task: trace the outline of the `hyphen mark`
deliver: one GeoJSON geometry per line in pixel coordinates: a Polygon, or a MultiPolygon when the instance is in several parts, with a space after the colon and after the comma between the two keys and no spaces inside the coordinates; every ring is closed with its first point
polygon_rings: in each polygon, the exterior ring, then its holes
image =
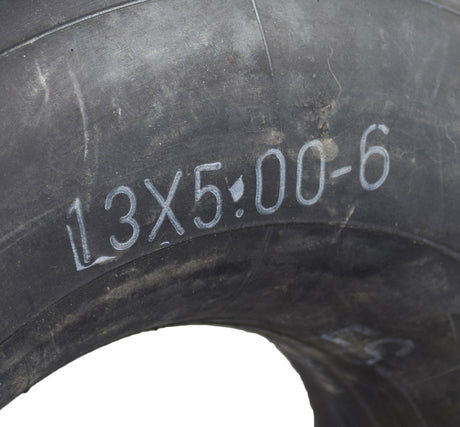
{"type": "Polygon", "coordinates": [[[330,176],[334,179],[347,174],[351,172],[352,171],[352,167],[351,166],[347,166],[340,169],[331,172],[330,176]]]}

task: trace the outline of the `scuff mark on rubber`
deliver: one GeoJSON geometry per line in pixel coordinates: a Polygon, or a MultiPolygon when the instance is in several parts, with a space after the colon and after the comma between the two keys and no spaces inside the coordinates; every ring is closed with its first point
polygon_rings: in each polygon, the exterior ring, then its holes
{"type": "Polygon", "coordinates": [[[255,0],[251,0],[252,4],[258,24],[265,50],[269,66],[271,77],[274,78],[274,74],[272,61],[270,53],[263,26],[259,13],[255,0]]]}

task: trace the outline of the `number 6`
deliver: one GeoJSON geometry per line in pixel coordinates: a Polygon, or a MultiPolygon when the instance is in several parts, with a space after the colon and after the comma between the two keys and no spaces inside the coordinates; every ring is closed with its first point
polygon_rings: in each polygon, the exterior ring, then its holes
{"type": "Polygon", "coordinates": [[[371,146],[366,152],[367,137],[373,132],[378,129],[386,135],[389,135],[389,129],[386,125],[382,124],[379,125],[373,124],[365,131],[361,139],[360,148],[361,161],[360,166],[360,181],[363,188],[368,191],[372,191],[378,189],[385,181],[389,173],[390,163],[390,159],[388,151],[384,148],[380,146],[371,146]],[[379,155],[383,157],[384,161],[384,167],[382,175],[379,180],[374,183],[369,183],[365,176],[366,163],[371,155],[379,155]]]}

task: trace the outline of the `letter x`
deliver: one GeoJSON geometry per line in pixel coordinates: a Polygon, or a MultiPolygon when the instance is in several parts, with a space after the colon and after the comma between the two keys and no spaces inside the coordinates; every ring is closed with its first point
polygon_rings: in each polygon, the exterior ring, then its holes
{"type": "Polygon", "coordinates": [[[173,199],[178,186],[180,180],[182,176],[182,171],[179,170],[176,174],[172,185],[167,196],[166,201],[149,179],[145,179],[144,183],[147,188],[159,203],[162,209],[157,221],[149,236],[149,242],[152,242],[156,237],[158,232],[166,217],[167,216],[178,234],[183,236],[184,230],[179,222],[176,217],[170,206],[173,199]]]}

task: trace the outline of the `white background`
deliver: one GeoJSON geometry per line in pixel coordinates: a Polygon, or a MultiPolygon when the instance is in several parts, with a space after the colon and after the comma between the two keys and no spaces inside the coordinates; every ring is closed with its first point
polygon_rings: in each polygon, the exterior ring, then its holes
{"type": "Polygon", "coordinates": [[[313,427],[313,417],[304,386],[299,376],[275,346],[260,336],[229,328],[201,326],[188,326],[163,329],[133,336],[97,350],[64,367],[35,386],[27,393],[17,398],[0,412],[0,426],[5,427],[79,427],[83,426],[140,427],[152,426],[177,427],[191,426],[208,427],[232,426],[243,427],[313,427]]]}

